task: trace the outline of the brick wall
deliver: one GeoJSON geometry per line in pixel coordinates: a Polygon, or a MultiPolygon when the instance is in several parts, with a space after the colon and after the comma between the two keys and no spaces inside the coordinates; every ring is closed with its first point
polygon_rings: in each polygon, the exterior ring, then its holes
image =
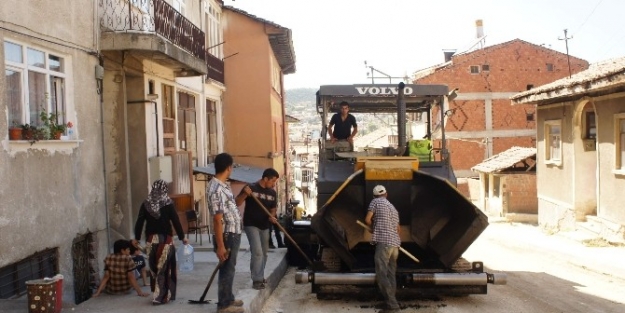
{"type": "MultiPolygon", "coordinates": [[[[460,135],[454,135],[455,140],[448,140],[454,170],[466,172],[485,158],[506,150],[514,146],[535,147],[536,116],[534,105],[512,105],[508,98],[497,99],[492,93],[515,93],[524,91],[530,86],[538,87],[569,75],[566,54],[517,39],[511,41],[452,57],[452,64],[438,69],[434,73],[418,79],[414,82],[420,84],[445,84],[451,88],[459,88],[458,99],[451,101],[449,109],[455,109],[453,115],[447,119],[446,132],[465,132],[460,135]],[[470,70],[471,65],[479,66],[480,72],[473,75],[470,70]],[[462,99],[463,93],[471,96],[470,100],[462,99]],[[490,127],[486,126],[487,116],[492,121],[490,127]],[[482,65],[488,65],[488,71],[482,71],[482,65]],[[491,109],[487,110],[486,101],[490,101],[491,109]],[[487,135],[466,135],[477,132],[487,135]],[[549,72],[547,64],[551,64],[553,70],[549,72]]],[[[571,72],[576,73],[588,68],[588,62],[571,56],[571,72]]]]}
{"type": "Polygon", "coordinates": [[[538,204],[536,184],[536,176],[534,171],[533,173],[511,174],[506,175],[506,192],[508,192],[508,213],[513,213],[538,214],[538,204]]]}

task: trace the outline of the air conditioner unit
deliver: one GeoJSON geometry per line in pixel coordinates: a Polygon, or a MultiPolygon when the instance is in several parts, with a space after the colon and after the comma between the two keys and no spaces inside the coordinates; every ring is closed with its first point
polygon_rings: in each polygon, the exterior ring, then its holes
{"type": "Polygon", "coordinates": [[[149,161],[150,181],[152,182],[156,180],[161,179],[169,183],[173,181],[172,170],[172,160],[171,156],[159,156],[155,157],[150,157],[149,161]]]}

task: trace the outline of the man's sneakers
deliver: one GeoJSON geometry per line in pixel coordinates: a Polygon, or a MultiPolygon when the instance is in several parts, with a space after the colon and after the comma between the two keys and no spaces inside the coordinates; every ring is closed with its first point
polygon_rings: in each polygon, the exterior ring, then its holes
{"type": "Polygon", "coordinates": [[[261,290],[266,288],[265,282],[253,282],[252,288],[257,290],[261,290]]]}

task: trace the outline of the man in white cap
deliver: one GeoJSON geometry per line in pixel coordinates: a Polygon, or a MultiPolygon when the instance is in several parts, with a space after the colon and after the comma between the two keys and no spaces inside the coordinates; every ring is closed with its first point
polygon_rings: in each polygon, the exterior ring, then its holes
{"type": "Polygon", "coordinates": [[[400,228],[399,223],[399,216],[397,210],[387,199],[387,195],[386,188],[381,185],[376,185],[373,190],[374,199],[370,203],[365,219],[365,223],[372,227],[372,241],[376,246],[374,261],[375,259],[376,280],[379,288],[386,301],[386,309],[380,312],[399,312],[400,308],[395,296],[396,290],[396,276],[397,260],[401,241],[399,235],[400,228]]]}

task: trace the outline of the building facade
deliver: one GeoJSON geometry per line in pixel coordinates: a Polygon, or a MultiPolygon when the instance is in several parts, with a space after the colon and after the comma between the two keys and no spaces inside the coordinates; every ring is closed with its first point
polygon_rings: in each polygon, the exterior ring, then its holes
{"type": "Polygon", "coordinates": [[[610,241],[625,242],[625,210],[622,205],[624,198],[622,191],[625,186],[625,110],[623,89],[625,85],[625,57],[592,64],[589,69],[567,78],[512,96],[513,105],[535,104],[537,108],[537,176],[539,225],[553,231],[573,229],[578,226],[586,227],[610,241]]]}
{"type": "MultiPolygon", "coordinates": [[[[484,160],[514,146],[534,147],[536,133],[535,106],[530,104],[511,106],[509,97],[519,92],[539,86],[569,75],[569,60],[571,73],[576,73],[589,67],[587,62],[572,56],[567,60],[567,55],[545,47],[532,44],[519,39],[451,56],[446,62],[415,73],[413,77],[415,83],[424,84],[446,84],[451,89],[458,89],[456,98],[449,103],[446,126],[446,134],[453,167],[457,177],[470,177],[476,175],[469,169],[484,160]]],[[[467,195],[466,186],[458,186],[467,195]]]]}

